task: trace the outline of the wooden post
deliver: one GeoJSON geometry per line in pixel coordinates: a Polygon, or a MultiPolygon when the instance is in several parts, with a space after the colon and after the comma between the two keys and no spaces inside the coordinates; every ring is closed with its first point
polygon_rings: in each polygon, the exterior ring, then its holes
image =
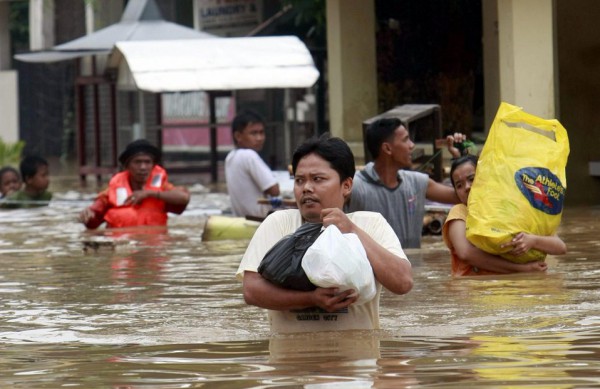
{"type": "Polygon", "coordinates": [[[218,180],[218,170],[217,166],[218,162],[218,152],[217,148],[218,144],[217,133],[216,101],[217,94],[214,92],[208,92],[209,100],[209,113],[210,144],[211,178],[211,182],[215,184],[218,180]]]}

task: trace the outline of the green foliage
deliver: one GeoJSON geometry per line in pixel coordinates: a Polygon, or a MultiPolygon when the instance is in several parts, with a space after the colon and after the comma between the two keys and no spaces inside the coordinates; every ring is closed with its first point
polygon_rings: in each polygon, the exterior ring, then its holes
{"type": "Polygon", "coordinates": [[[296,16],[293,23],[298,27],[304,26],[308,30],[304,38],[313,41],[314,44],[320,45],[324,45],[326,34],[326,4],[325,0],[280,0],[283,7],[291,5],[295,12],[296,16]]]}
{"type": "Polygon", "coordinates": [[[313,23],[321,28],[325,27],[326,20],[325,1],[323,0],[284,0],[281,2],[285,5],[289,4],[293,6],[297,13],[296,22],[298,24],[309,23],[313,23]]]}
{"type": "Polygon", "coordinates": [[[11,37],[13,54],[20,52],[27,51],[29,47],[29,1],[15,1],[13,2],[9,2],[9,12],[8,25],[11,37]]]}
{"type": "Polygon", "coordinates": [[[10,143],[4,142],[0,137],[0,166],[12,165],[15,166],[19,164],[21,157],[22,151],[25,145],[24,141],[18,141],[15,143],[10,143]]]}

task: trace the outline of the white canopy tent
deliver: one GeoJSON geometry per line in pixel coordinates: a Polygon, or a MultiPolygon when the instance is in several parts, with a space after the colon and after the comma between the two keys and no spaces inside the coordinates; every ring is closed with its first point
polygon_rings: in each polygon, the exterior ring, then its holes
{"type": "Polygon", "coordinates": [[[122,89],[136,89],[149,92],[201,91],[278,88],[303,88],[312,86],[320,76],[309,51],[302,41],[293,36],[275,36],[273,37],[259,37],[142,41],[129,41],[117,42],[109,58],[108,69],[118,69],[117,86],[122,89]]]}
{"type": "MultiPolygon", "coordinates": [[[[222,38],[145,41],[127,41],[117,42],[109,57],[107,71],[116,78],[117,89],[156,93],[169,92],[202,91],[210,92],[210,135],[211,173],[213,181],[217,181],[217,154],[215,97],[223,92],[247,89],[290,88],[308,88],[315,84],[319,76],[319,72],[315,66],[309,50],[301,40],[294,36],[272,36],[266,37],[222,38]]],[[[140,99],[140,111],[143,111],[143,99],[140,99]]]]}

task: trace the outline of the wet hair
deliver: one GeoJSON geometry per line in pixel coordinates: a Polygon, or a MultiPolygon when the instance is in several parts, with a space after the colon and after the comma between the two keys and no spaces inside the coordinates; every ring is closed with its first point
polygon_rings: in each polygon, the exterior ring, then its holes
{"type": "Polygon", "coordinates": [[[256,123],[260,123],[264,124],[264,120],[262,118],[257,112],[248,109],[242,111],[235,116],[232,122],[232,135],[236,132],[242,132],[249,124],[256,123]]]}
{"type": "Polygon", "coordinates": [[[26,156],[21,162],[19,167],[20,169],[21,176],[24,181],[31,177],[35,176],[41,166],[48,166],[48,162],[44,158],[37,156],[26,156]]]}
{"type": "Polygon", "coordinates": [[[20,181],[21,177],[18,171],[18,170],[11,166],[5,166],[0,169],[0,183],[1,183],[5,174],[10,172],[15,174],[19,179],[20,181]]]}
{"type": "Polygon", "coordinates": [[[374,159],[375,159],[379,156],[382,144],[390,139],[393,135],[396,129],[401,126],[406,126],[399,118],[383,118],[375,121],[368,126],[365,135],[365,142],[368,150],[374,159]]]}
{"type": "Polygon", "coordinates": [[[297,147],[293,154],[292,161],[292,171],[294,175],[299,162],[302,158],[310,154],[315,154],[327,161],[330,165],[340,176],[340,183],[349,177],[353,177],[355,172],[355,163],[353,153],[345,141],[337,137],[330,137],[327,132],[319,137],[314,137],[309,139],[297,147]]]}
{"type": "Polygon", "coordinates": [[[152,158],[154,163],[157,164],[159,163],[161,156],[161,152],[159,148],[153,145],[148,141],[144,139],[138,139],[128,144],[125,149],[120,155],[118,159],[120,163],[124,166],[126,166],[129,160],[136,155],[141,153],[150,155],[152,158]]]}
{"type": "Polygon", "coordinates": [[[450,173],[450,177],[453,188],[454,186],[453,172],[460,166],[466,163],[470,163],[474,165],[476,169],[477,165],[478,157],[474,155],[470,154],[468,154],[457,158],[453,160],[451,167],[450,173]]]}

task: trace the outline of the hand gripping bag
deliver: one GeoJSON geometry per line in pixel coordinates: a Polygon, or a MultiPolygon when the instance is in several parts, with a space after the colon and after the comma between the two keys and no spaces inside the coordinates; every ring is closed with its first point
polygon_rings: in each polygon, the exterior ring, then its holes
{"type": "Polygon", "coordinates": [[[555,119],[543,119],[525,112],[521,108],[503,102],[500,106],[480,155],[474,182],[469,195],[466,237],[475,246],[489,253],[498,254],[507,259],[517,263],[523,263],[545,259],[545,254],[536,250],[531,250],[523,255],[516,257],[509,254],[510,247],[501,250],[500,245],[511,240],[516,233],[522,232],[547,236],[555,234],[561,220],[566,184],[565,170],[569,151],[569,143],[566,129],[555,119]]]}
{"type": "Polygon", "coordinates": [[[334,225],[329,225],[322,233],[304,255],[302,262],[302,267],[311,282],[320,287],[337,287],[342,291],[353,289],[358,293],[359,297],[355,304],[362,304],[374,298],[376,294],[376,288],[374,274],[364,248],[357,235],[352,233],[344,234],[334,225]]]}
{"type": "Polygon", "coordinates": [[[301,265],[302,258],[306,251],[315,241],[320,235],[322,228],[322,224],[318,223],[305,223],[294,232],[284,237],[273,246],[265,255],[258,268],[258,272],[266,279],[275,284],[283,287],[289,289],[308,291],[316,289],[316,286],[311,283],[307,277],[301,265]]]}

